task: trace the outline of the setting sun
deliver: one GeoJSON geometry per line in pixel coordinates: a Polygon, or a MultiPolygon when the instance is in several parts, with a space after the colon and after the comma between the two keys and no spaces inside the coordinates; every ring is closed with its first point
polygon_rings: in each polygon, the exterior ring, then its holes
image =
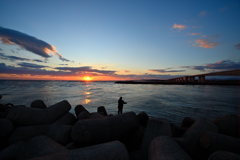
{"type": "Polygon", "coordinates": [[[88,76],[85,76],[84,79],[85,81],[89,81],[93,79],[92,78],[88,76]]]}

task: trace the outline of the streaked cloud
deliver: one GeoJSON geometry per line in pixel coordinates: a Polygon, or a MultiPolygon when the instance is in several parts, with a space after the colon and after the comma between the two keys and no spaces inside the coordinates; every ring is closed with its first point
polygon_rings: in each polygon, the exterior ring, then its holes
{"type": "Polygon", "coordinates": [[[205,65],[199,66],[183,66],[180,68],[188,68],[201,71],[205,71],[207,69],[212,71],[219,70],[235,70],[240,69],[240,60],[239,62],[235,62],[230,60],[224,60],[214,63],[210,63],[205,65]]]}
{"type": "Polygon", "coordinates": [[[61,65],[69,65],[67,64],[58,64],[61,65]]]}
{"type": "Polygon", "coordinates": [[[175,70],[161,69],[148,69],[150,70],[146,70],[152,72],[163,73],[176,72],[184,72],[187,70],[175,70]]]}
{"type": "Polygon", "coordinates": [[[126,73],[131,72],[127,70],[124,70],[122,71],[126,73]]]}
{"type": "Polygon", "coordinates": [[[204,10],[197,15],[201,16],[205,16],[207,13],[208,12],[204,10]]]}
{"type": "Polygon", "coordinates": [[[44,61],[37,59],[31,59],[25,58],[14,56],[8,56],[3,53],[0,53],[0,59],[12,61],[18,60],[21,61],[25,61],[40,62],[44,62],[44,61]]]}
{"type": "Polygon", "coordinates": [[[240,43],[235,45],[236,49],[240,50],[240,43]]]}
{"type": "Polygon", "coordinates": [[[82,67],[56,67],[55,69],[62,71],[68,71],[76,74],[89,73],[100,74],[107,75],[111,75],[115,73],[116,71],[105,70],[91,69],[93,68],[89,66],[86,66],[82,67]]]}
{"type": "Polygon", "coordinates": [[[188,35],[189,35],[193,36],[198,35],[203,33],[189,33],[188,35]]]}
{"type": "MultiPolygon", "coordinates": [[[[44,41],[37,38],[21,32],[14,30],[1,27],[0,28],[0,40],[3,44],[10,45],[16,45],[26,50],[42,57],[47,58],[51,57],[51,55],[55,55],[59,57],[60,60],[69,62],[67,61],[70,61],[62,57],[62,55],[58,53],[58,52],[54,46],[44,41]]],[[[13,50],[12,52],[14,52],[13,50]]]]}
{"type": "Polygon", "coordinates": [[[176,29],[181,30],[186,28],[186,25],[177,24],[175,23],[171,29],[176,29]]]}
{"type": "Polygon", "coordinates": [[[81,67],[62,67],[50,68],[55,70],[49,70],[43,69],[49,67],[50,66],[38,65],[30,63],[21,63],[17,64],[21,67],[9,66],[4,63],[0,63],[0,74],[15,74],[20,75],[25,74],[33,76],[39,76],[44,75],[53,76],[83,76],[87,74],[89,74],[92,76],[96,76],[115,75],[115,74],[116,71],[105,70],[101,70],[93,69],[89,66],[81,67]]]}
{"type": "Polygon", "coordinates": [[[50,66],[39,65],[31,63],[27,63],[23,62],[22,63],[18,63],[19,66],[29,68],[47,68],[50,66]]]}

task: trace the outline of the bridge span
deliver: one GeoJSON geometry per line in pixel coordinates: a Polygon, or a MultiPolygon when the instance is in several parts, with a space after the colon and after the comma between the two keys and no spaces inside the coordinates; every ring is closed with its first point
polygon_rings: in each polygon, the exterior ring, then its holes
{"type": "Polygon", "coordinates": [[[240,70],[230,70],[232,71],[227,71],[217,72],[202,74],[193,75],[181,77],[169,79],[167,81],[185,82],[195,82],[195,77],[198,77],[198,82],[205,82],[205,77],[208,76],[240,76],[240,70]]]}

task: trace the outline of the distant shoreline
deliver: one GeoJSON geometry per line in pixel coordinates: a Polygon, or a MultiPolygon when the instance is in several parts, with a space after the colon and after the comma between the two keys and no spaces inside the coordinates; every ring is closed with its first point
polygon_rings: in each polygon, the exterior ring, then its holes
{"type": "Polygon", "coordinates": [[[198,81],[194,82],[184,82],[168,81],[164,80],[160,81],[153,81],[147,80],[149,81],[117,81],[114,83],[127,84],[155,84],[172,85],[240,85],[240,81],[236,80],[237,81],[232,80],[216,81],[196,82],[198,81]]]}

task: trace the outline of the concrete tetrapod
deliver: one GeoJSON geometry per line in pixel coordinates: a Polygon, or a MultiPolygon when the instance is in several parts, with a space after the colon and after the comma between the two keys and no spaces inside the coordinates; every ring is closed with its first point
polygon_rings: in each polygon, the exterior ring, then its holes
{"type": "Polygon", "coordinates": [[[43,109],[47,108],[46,103],[45,105],[44,101],[40,100],[36,100],[32,102],[30,106],[32,108],[36,108],[43,109]]]}
{"type": "Polygon", "coordinates": [[[91,146],[78,149],[70,150],[69,153],[69,158],[70,156],[72,160],[77,160],[81,159],[86,160],[129,160],[129,155],[126,148],[125,147],[121,142],[117,141],[113,141],[111,142],[105,143],[91,146]]]}
{"type": "Polygon", "coordinates": [[[235,153],[240,154],[240,139],[229,136],[228,136],[214,132],[209,132],[211,131],[207,132],[206,132],[201,136],[200,143],[201,146],[208,151],[209,154],[211,154],[216,151],[223,150],[235,153]]]}
{"type": "Polygon", "coordinates": [[[67,149],[62,146],[56,142],[49,138],[45,136],[37,136],[39,137],[35,137],[25,142],[21,142],[15,143],[7,148],[1,151],[0,154],[0,159],[13,159],[22,160],[29,159],[46,155],[58,152],[67,152],[67,149]]]}
{"type": "Polygon", "coordinates": [[[144,135],[141,146],[140,150],[141,154],[141,156],[143,159],[147,159],[148,155],[149,147],[151,143],[152,140],[156,137],[164,135],[165,136],[170,136],[171,138],[172,134],[171,127],[170,123],[165,120],[157,118],[150,118],[148,121],[148,122],[144,135]]]}
{"type": "Polygon", "coordinates": [[[106,110],[104,106],[101,106],[97,108],[97,112],[100,113],[101,113],[105,116],[107,116],[108,115],[106,110]]]}
{"type": "Polygon", "coordinates": [[[14,128],[14,127],[11,121],[4,119],[0,119],[0,138],[7,136],[14,128]]]}
{"type": "Polygon", "coordinates": [[[9,109],[8,114],[6,117],[6,119],[10,120],[16,126],[29,126],[46,124],[50,124],[52,123],[65,114],[71,109],[71,105],[65,100],[44,109],[35,108],[23,107],[13,107],[9,109]]]}
{"type": "Polygon", "coordinates": [[[43,125],[29,126],[17,127],[10,135],[8,139],[8,143],[9,145],[20,141],[26,141],[34,137],[40,136],[42,135],[50,137],[50,138],[59,143],[63,145],[70,143],[71,139],[70,133],[71,133],[72,126],[68,125],[62,125],[55,124],[51,125],[43,125]]]}
{"type": "Polygon", "coordinates": [[[218,128],[219,129],[219,133],[230,136],[238,138],[240,137],[240,117],[238,115],[230,114],[219,118],[212,121],[218,128]]]}
{"type": "Polygon", "coordinates": [[[208,120],[203,119],[199,119],[194,122],[194,123],[184,134],[181,138],[175,138],[175,139],[184,150],[194,159],[193,157],[198,158],[202,158],[198,156],[206,156],[201,152],[200,148],[199,141],[201,137],[202,134],[207,131],[211,131],[218,132],[218,128],[212,123],[207,121],[208,120]],[[197,156],[199,157],[194,157],[197,156]]]}
{"type": "Polygon", "coordinates": [[[240,155],[238,154],[233,153],[226,151],[218,151],[216,152],[215,152],[212,154],[211,155],[208,159],[209,160],[240,160],[240,155]]]}
{"type": "Polygon", "coordinates": [[[179,146],[177,142],[174,141],[171,137],[167,136],[160,136],[154,138],[151,143],[149,156],[149,160],[191,160],[191,159],[183,149],[179,146]]]}
{"type": "Polygon", "coordinates": [[[91,119],[81,120],[75,123],[75,124],[72,129],[71,136],[74,142],[82,144],[96,144],[116,140],[127,134],[127,133],[136,129],[137,129],[138,125],[138,121],[134,112],[129,112],[121,115],[119,115],[107,118],[99,119],[91,119]]]}
{"type": "Polygon", "coordinates": [[[69,125],[71,125],[75,124],[75,123],[77,120],[75,116],[76,115],[72,115],[74,114],[67,112],[69,113],[67,113],[55,121],[53,124],[69,125]]]}
{"type": "Polygon", "coordinates": [[[76,116],[78,116],[80,113],[85,111],[85,112],[89,113],[87,109],[81,105],[78,105],[74,108],[76,116]]]}

